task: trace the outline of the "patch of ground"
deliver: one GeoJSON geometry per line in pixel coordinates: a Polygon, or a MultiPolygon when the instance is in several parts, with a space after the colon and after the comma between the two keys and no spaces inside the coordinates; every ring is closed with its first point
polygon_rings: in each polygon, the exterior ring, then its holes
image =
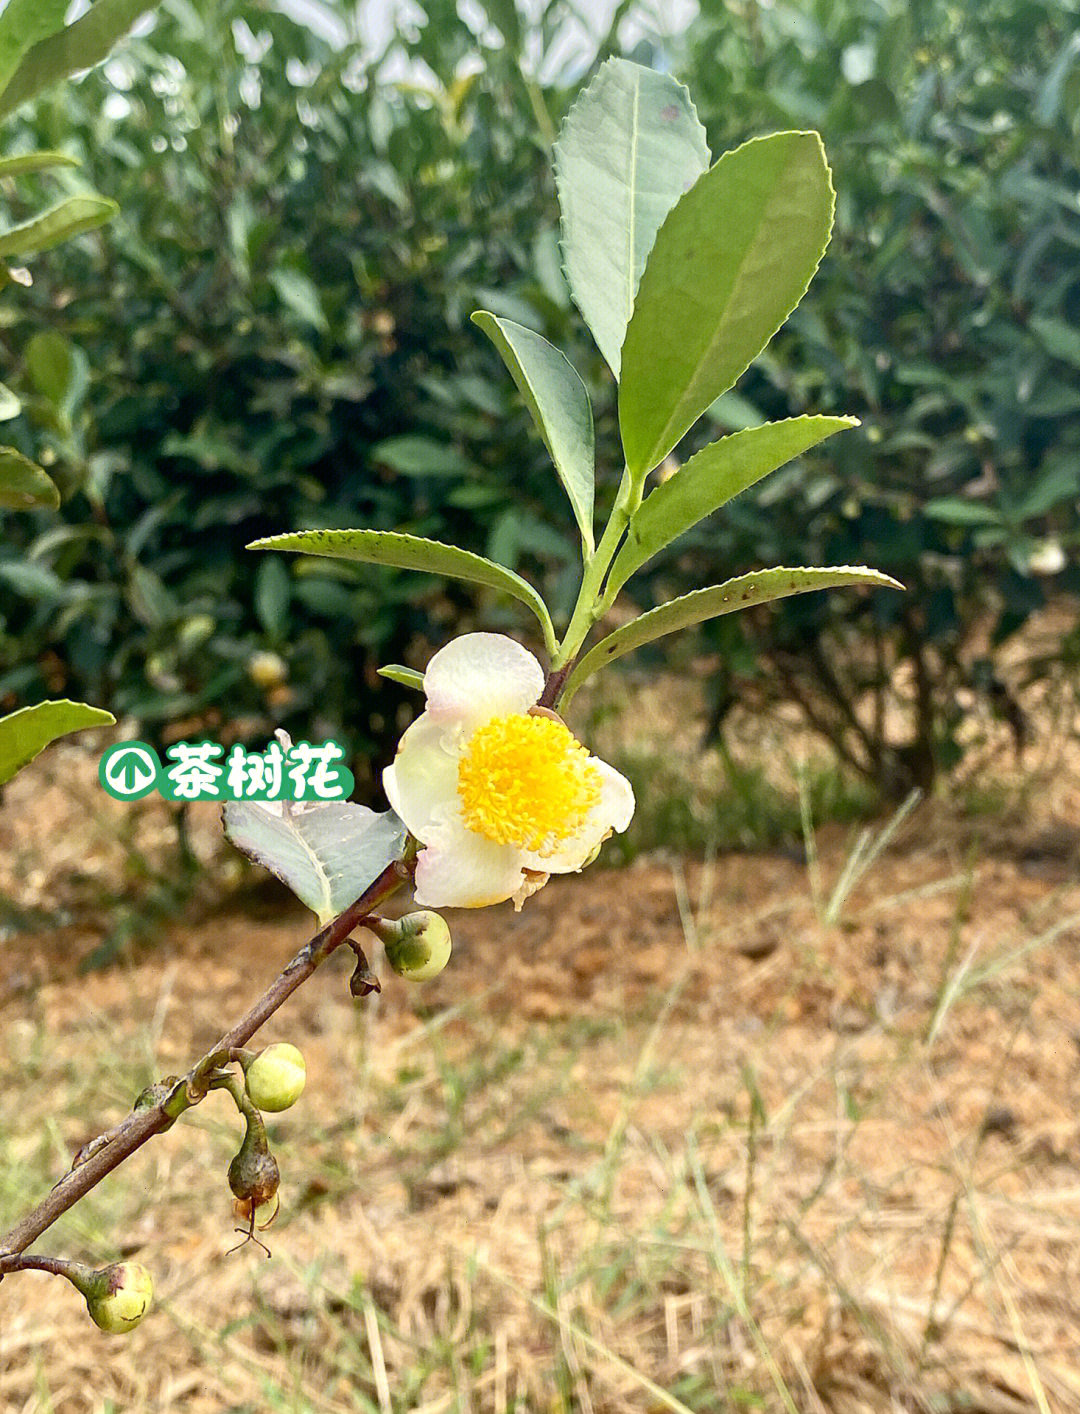
{"type": "MultiPolygon", "coordinates": [[[[695,863],[658,859],[554,882],[515,916],[508,908],[451,916],[456,953],[442,977],[417,988],[388,975],[382,996],[357,1006],[347,997],[345,957],[333,959],[273,1020],[263,1037],[296,1041],[306,1053],[310,1084],[299,1105],[269,1125],[283,1173],[283,1215],[266,1235],[274,1260],[236,1242],[224,1172],[239,1137],[225,1097],[215,1096],[81,1203],[38,1248],[111,1261],[119,1249],[155,1270],[158,1307],[129,1338],[99,1336],[74,1293],[46,1276],[22,1275],[0,1284],[0,1407],[29,1414],[123,1411],[424,1411],[728,1411],[741,1408],[857,1414],[902,1410],[999,1414],[1080,1409],[1080,895],[1073,832],[1051,821],[976,849],[922,805],[848,889],[855,833],[823,831],[808,863],[791,854],[733,854],[695,863]]],[[[191,1063],[305,940],[304,916],[282,905],[278,918],[223,913],[164,927],[156,945],[112,970],[76,977],[73,964],[95,941],[79,930],[8,942],[0,951],[4,1046],[0,1061],[0,1226],[43,1192],[90,1134],[119,1118],[144,1083],[191,1063]]]]}

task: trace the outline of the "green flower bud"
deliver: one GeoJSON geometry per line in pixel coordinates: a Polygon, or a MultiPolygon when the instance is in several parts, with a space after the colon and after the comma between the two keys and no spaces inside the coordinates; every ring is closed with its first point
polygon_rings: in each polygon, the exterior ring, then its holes
{"type": "Polygon", "coordinates": [[[382,939],[390,966],[399,975],[413,981],[425,981],[438,975],[445,967],[450,957],[452,945],[449,927],[440,914],[426,910],[409,914],[397,921],[374,919],[365,924],[382,939]]]}
{"type": "Polygon", "coordinates": [[[75,1264],[67,1275],[85,1297],[90,1316],[99,1328],[108,1333],[124,1333],[133,1329],[148,1311],[153,1300],[153,1282],[150,1272],[139,1263],[125,1261],[94,1271],[75,1264]]]}
{"type": "Polygon", "coordinates": [[[248,674],[255,685],[264,690],[268,690],[280,686],[288,679],[288,666],[282,657],[276,653],[262,650],[252,653],[246,664],[248,674]]]}
{"type": "Polygon", "coordinates": [[[245,1067],[245,1084],[248,1096],[257,1109],[268,1112],[280,1112],[292,1106],[303,1092],[306,1080],[306,1065],[301,1052],[293,1045],[286,1043],[276,1043],[267,1047],[245,1067]]]}

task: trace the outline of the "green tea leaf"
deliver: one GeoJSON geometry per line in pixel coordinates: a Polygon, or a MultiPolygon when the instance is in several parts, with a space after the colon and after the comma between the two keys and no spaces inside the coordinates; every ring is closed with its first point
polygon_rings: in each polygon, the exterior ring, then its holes
{"type": "Polygon", "coordinates": [[[536,590],[517,574],[477,554],[438,542],[400,532],[343,529],[339,530],[318,530],[277,535],[252,542],[246,548],[286,551],[419,571],[480,584],[507,594],[529,607],[540,622],[549,651],[553,650],[555,639],[549,611],[536,590]]]}
{"type": "Polygon", "coordinates": [[[402,856],[408,836],[405,826],[392,811],[378,813],[353,802],[326,802],[295,805],[232,801],[223,806],[224,833],[234,846],[277,876],[316,915],[322,927],[354,902],[388,865],[402,856]]]}
{"type": "Polygon", "coordinates": [[[751,141],[723,156],[674,207],[662,226],[644,272],[623,349],[619,409],[624,451],[631,474],[640,478],[661,461],[696,420],[749,366],[801,299],[823,255],[831,231],[834,195],[821,141],[815,132],[787,132],[751,141]]]}
{"type": "Polygon", "coordinates": [[[1073,32],[1062,47],[1038,90],[1032,112],[1035,122],[1050,127],[1057,117],[1061,106],[1064,89],[1071,70],[1080,56],[1080,33],[1073,32]]]}
{"type": "Polygon", "coordinates": [[[21,403],[18,397],[4,384],[0,384],[0,422],[11,420],[21,413],[21,403]]]}
{"type": "Polygon", "coordinates": [[[671,208],[707,168],[710,159],[705,133],[686,89],[674,79],[617,57],[606,61],[568,113],[554,148],[555,176],[561,209],[565,271],[575,300],[616,378],[620,376],[621,349],[641,276],[658,230],[671,208]]]}
{"type": "Polygon", "coordinates": [[[255,612],[264,630],[273,637],[278,638],[284,636],[292,592],[291,578],[285,564],[275,558],[268,558],[260,563],[255,575],[254,598],[255,612]]]}
{"type": "Polygon", "coordinates": [[[91,727],[113,724],[116,719],[107,711],[69,700],[59,700],[40,703],[19,709],[0,719],[0,786],[8,781],[55,739],[69,733],[91,727]]]}
{"type": "Polygon", "coordinates": [[[377,669],[378,675],[404,686],[422,691],[424,679],[423,674],[402,665],[392,664],[377,669]]]}
{"type": "Polygon", "coordinates": [[[309,324],[320,332],[326,332],[329,327],[317,287],[312,279],[302,272],[288,267],[284,267],[271,272],[269,280],[280,300],[304,322],[309,324]]]}
{"type": "Polygon", "coordinates": [[[0,158],[0,178],[17,176],[25,173],[57,167],[76,167],[80,165],[78,159],[63,152],[52,150],[43,150],[0,158]]]}
{"type": "Polygon", "coordinates": [[[1050,354],[1075,368],[1080,369],[1080,333],[1064,321],[1039,315],[1032,315],[1029,322],[1042,341],[1043,345],[1050,354]]]}
{"type": "Polygon", "coordinates": [[[7,86],[24,55],[37,43],[63,28],[65,14],[68,7],[68,0],[11,0],[0,15],[0,90],[7,86]]]}
{"type": "Polygon", "coordinates": [[[828,568],[776,568],[747,574],[718,585],[697,590],[647,612],[604,638],[583,657],[571,673],[560,703],[564,708],[578,688],[598,669],[653,640],[699,622],[760,604],[808,591],[850,585],[863,585],[903,589],[902,585],[890,576],[866,567],[843,566],[828,568]]]}
{"type": "Polygon", "coordinates": [[[0,233],[0,259],[14,255],[23,256],[49,249],[77,235],[99,226],[116,214],[119,208],[114,201],[94,195],[82,195],[67,198],[48,210],[0,233]]]}
{"type": "Polygon", "coordinates": [[[88,382],[88,369],[86,355],[56,330],[43,330],[33,335],[26,347],[25,356],[28,371],[36,389],[59,413],[69,417],[81,400],[88,382]]]}
{"type": "Polygon", "coordinates": [[[540,335],[510,320],[501,319],[486,311],[476,311],[471,320],[487,334],[499,352],[531,414],[569,498],[587,552],[593,551],[594,461],[594,428],[590,402],[583,382],[565,355],[540,335]]]}
{"type": "MultiPolygon", "coordinates": [[[[4,117],[42,90],[77,72],[93,67],[107,57],[117,40],[127,33],[141,16],[156,6],[156,0],[95,0],[90,9],[76,21],[64,29],[58,24],[22,56],[17,68],[4,79],[6,86],[0,94],[0,118],[4,117]]],[[[42,0],[22,0],[30,11],[41,5],[42,0]]],[[[60,24],[68,5],[60,5],[60,24]]],[[[47,0],[51,8],[55,0],[47,0]]]]}
{"type": "Polygon", "coordinates": [[[455,446],[419,435],[403,435],[382,440],[370,449],[371,461],[386,465],[402,476],[437,476],[455,477],[467,475],[470,465],[455,446]]]}
{"type": "Polygon", "coordinates": [[[0,446],[0,508],[19,510],[38,508],[58,509],[61,497],[55,484],[43,469],[13,448],[0,446]]]}
{"type": "Polygon", "coordinates": [[[944,497],[928,500],[923,507],[923,514],[933,520],[960,526],[1000,525],[1002,521],[1001,511],[998,507],[980,501],[955,497],[944,497]]]}
{"type": "Polygon", "coordinates": [[[690,458],[670,479],[654,488],[633,516],[625,540],[612,566],[607,587],[616,592],[653,554],[762,478],[827,437],[859,424],[851,417],[802,416],[737,432],[709,445],[690,458]]]}

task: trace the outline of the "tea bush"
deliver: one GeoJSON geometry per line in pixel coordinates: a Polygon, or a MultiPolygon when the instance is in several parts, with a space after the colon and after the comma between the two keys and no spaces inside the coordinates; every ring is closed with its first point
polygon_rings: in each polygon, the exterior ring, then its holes
{"type": "Polygon", "coordinates": [[[710,4],[672,59],[698,100],[715,149],[769,124],[818,127],[833,161],[838,197],[836,234],[808,299],[715,416],[729,428],[812,409],[857,412],[864,425],[784,471],[757,496],[742,498],[672,561],[666,573],[691,583],[716,559],[738,566],[781,560],[810,533],[813,557],[874,562],[906,582],[907,595],[789,602],[749,631],[744,615],[704,630],[722,665],[714,683],[716,725],[748,676],[800,703],[851,764],[892,791],[926,784],[960,758],[967,717],[981,708],[1005,720],[1019,745],[1028,731],[1018,693],[1029,679],[1077,667],[1080,635],[1068,618],[1046,655],[1005,670],[1001,649],[1055,591],[1079,591],[1077,497],[1080,486],[1080,160],[1080,7],[1057,0],[995,0],[977,7],[845,0],[808,6],[745,7],[737,24],[728,7],[710,4]],[[899,729],[886,710],[895,689],[907,708],[899,729]]]}
{"type": "MultiPolygon", "coordinates": [[[[4,594],[0,698],[48,687],[80,690],[157,730],[169,723],[239,718],[238,731],[259,736],[278,722],[305,735],[344,730],[359,759],[386,757],[403,689],[373,674],[411,638],[438,638],[474,614],[471,590],[330,564],[301,575],[276,558],[245,555],[243,544],[283,525],[369,525],[439,535],[542,575],[558,601],[572,594],[564,539],[544,526],[566,519],[560,494],[509,377],[468,315],[480,304],[573,341],[585,368],[600,362],[578,330],[559,271],[549,149],[537,130],[544,96],[526,90],[510,52],[491,48],[485,72],[430,87],[377,85],[352,48],[336,50],[284,17],[235,0],[202,17],[181,3],[164,7],[154,33],[33,117],[35,133],[76,149],[124,213],[109,238],[67,253],[42,299],[8,318],[11,341],[20,343],[18,321],[51,323],[45,370],[28,358],[21,373],[37,426],[20,432],[49,463],[67,496],[61,516],[30,516],[0,550],[4,594]]],[[[448,75],[477,47],[470,31],[448,8],[404,46],[416,62],[448,75]]],[[[493,604],[484,623],[510,623],[493,604]]]]}

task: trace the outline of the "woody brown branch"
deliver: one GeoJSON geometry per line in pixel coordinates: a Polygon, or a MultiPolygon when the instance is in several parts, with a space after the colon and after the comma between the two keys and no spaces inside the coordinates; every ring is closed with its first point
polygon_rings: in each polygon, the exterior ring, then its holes
{"type": "Polygon", "coordinates": [[[179,1114],[205,1096],[210,1073],[234,1049],[244,1046],[278,1009],[385,899],[399,888],[411,876],[412,864],[400,860],[390,864],[353,904],[321,930],[306,944],[253,1006],[182,1079],[173,1085],[152,1107],[134,1110],[104,1137],[104,1144],[86,1146],[91,1156],[67,1173],[36,1208],[27,1214],[0,1238],[0,1275],[19,1268],[19,1256],[62,1215],[141,1148],[148,1140],[170,1128],[179,1114]]]}
{"type": "Polygon", "coordinates": [[[574,664],[572,660],[560,669],[550,671],[547,676],[542,694],[537,703],[538,707],[550,709],[556,708],[574,664]]]}

